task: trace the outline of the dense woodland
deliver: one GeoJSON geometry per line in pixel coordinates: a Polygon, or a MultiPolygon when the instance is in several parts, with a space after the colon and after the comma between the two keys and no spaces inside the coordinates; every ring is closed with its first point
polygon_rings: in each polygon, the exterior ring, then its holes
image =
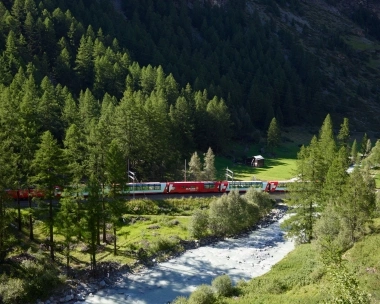
{"type": "MultiPolygon", "coordinates": [[[[184,1],[121,1],[121,11],[117,13],[111,1],[15,0],[0,1],[0,262],[5,259],[15,241],[9,231],[15,215],[4,190],[36,186],[48,195],[39,215],[29,210],[29,237],[33,241],[33,222],[38,215],[46,221],[50,244],[54,244],[54,227],[71,240],[73,231],[68,228],[80,219],[93,254],[100,240],[99,231],[106,226],[104,212],[115,215],[121,212],[113,205],[106,205],[103,186],[125,183],[128,169],[136,172],[139,181],[174,180],[182,177],[183,161],[197,151],[205,152],[210,148],[217,154],[227,153],[231,139],[258,143],[274,117],[281,127],[297,125],[318,125],[329,111],[338,116],[349,112],[349,106],[365,99],[376,103],[377,84],[370,85],[360,77],[354,82],[354,95],[343,90],[344,84],[334,85],[332,78],[348,79],[349,69],[337,68],[332,75],[322,69],[335,63],[320,57],[326,50],[337,50],[357,60],[361,57],[350,49],[340,35],[331,35],[324,45],[322,38],[313,39],[313,48],[308,47],[286,26],[280,26],[278,19],[285,7],[300,15],[304,14],[300,1],[270,1],[259,10],[248,1],[233,1],[233,5],[209,6],[207,1],[193,1],[191,5],[184,1]],[[54,189],[58,186],[72,185],[66,200],[61,200],[64,223],[60,223],[53,209],[54,189]],[[90,188],[89,205],[84,209],[71,199],[85,181],[90,188]],[[70,217],[70,210],[77,212],[75,219],[70,217]]],[[[378,26],[377,18],[364,8],[350,17],[375,37],[378,26]]],[[[323,165],[326,170],[336,156],[333,152],[323,165]]],[[[313,198],[308,215],[311,220],[315,202],[313,198]]],[[[310,149],[302,152],[309,157],[317,150],[310,149]]],[[[16,217],[21,230],[20,211],[16,217]]],[[[305,238],[311,240],[312,228],[305,238]]],[[[49,256],[54,259],[54,245],[49,256]]],[[[106,220],[116,221],[113,215],[106,220]]],[[[306,25],[302,31],[308,32],[306,25]]]]}

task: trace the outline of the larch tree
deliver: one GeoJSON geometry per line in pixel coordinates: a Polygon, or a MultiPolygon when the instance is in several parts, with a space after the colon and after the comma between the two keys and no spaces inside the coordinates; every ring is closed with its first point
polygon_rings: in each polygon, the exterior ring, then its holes
{"type": "Polygon", "coordinates": [[[208,180],[212,181],[215,180],[216,175],[215,160],[215,156],[210,146],[208,150],[205,154],[203,168],[203,174],[204,180],[208,180]]]}
{"type": "Polygon", "coordinates": [[[203,175],[202,172],[202,164],[197,152],[194,152],[192,156],[188,165],[189,166],[190,180],[194,180],[197,181],[202,180],[203,175]]]}
{"type": "Polygon", "coordinates": [[[362,235],[364,234],[365,224],[366,223],[371,221],[373,212],[376,206],[375,185],[374,179],[370,176],[369,171],[363,171],[356,168],[350,175],[344,192],[338,206],[338,211],[343,221],[344,225],[349,232],[351,241],[353,243],[362,235]]]}
{"type": "Polygon", "coordinates": [[[350,136],[349,123],[349,122],[348,118],[344,118],[343,122],[340,127],[341,127],[338,134],[337,139],[340,146],[344,146],[347,148],[348,148],[350,136]]]}
{"type": "Polygon", "coordinates": [[[109,193],[109,199],[107,202],[108,206],[107,210],[108,218],[111,222],[113,227],[114,240],[114,255],[117,255],[117,229],[119,226],[120,221],[120,217],[123,213],[124,209],[124,203],[118,199],[124,188],[127,178],[126,166],[126,162],[123,151],[120,148],[116,140],[113,140],[111,143],[106,155],[106,160],[105,164],[107,184],[110,190],[109,193]]]}
{"type": "Polygon", "coordinates": [[[76,242],[80,229],[77,216],[78,210],[78,206],[74,197],[74,193],[70,193],[73,189],[65,189],[60,200],[60,207],[57,213],[55,222],[57,229],[58,233],[63,236],[64,254],[66,258],[66,263],[67,271],[69,270],[70,260],[71,246],[76,242]]]}
{"type": "Polygon", "coordinates": [[[267,145],[270,151],[273,153],[275,148],[276,148],[280,145],[281,139],[281,131],[277,123],[277,122],[276,118],[272,118],[271,123],[270,121],[269,127],[267,133],[267,145]]]}
{"type": "Polygon", "coordinates": [[[320,176],[321,164],[320,159],[321,161],[320,151],[317,138],[314,136],[311,141],[310,146],[306,147],[302,146],[300,151],[297,156],[297,166],[296,170],[297,180],[293,183],[289,183],[289,196],[288,205],[293,207],[295,215],[284,221],[283,226],[287,228],[289,236],[295,236],[299,243],[303,243],[310,242],[313,237],[313,231],[319,209],[322,204],[321,195],[322,197],[322,184],[320,176]]]}
{"type": "Polygon", "coordinates": [[[62,149],[58,145],[57,141],[49,131],[47,131],[41,135],[41,141],[38,149],[32,162],[32,168],[35,175],[31,178],[37,186],[39,190],[43,192],[48,202],[48,214],[46,223],[49,229],[49,243],[51,260],[54,260],[54,233],[53,229],[54,225],[53,200],[55,196],[55,191],[57,186],[63,187],[64,181],[64,176],[66,172],[64,157],[62,149]]]}
{"type": "Polygon", "coordinates": [[[6,191],[8,189],[12,186],[16,177],[14,173],[14,168],[16,164],[17,156],[13,152],[11,143],[4,132],[0,132],[0,200],[0,263],[4,260],[7,254],[8,250],[8,242],[10,239],[9,228],[12,221],[13,216],[11,212],[10,204],[11,200],[6,191]]]}
{"type": "Polygon", "coordinates": [[[326,177],[325,183],[323,188],[324,202],[325,205],[330,205],[328,204],[336,205],[338,201],[344,193],[347,180],[348,176],[347,170],[349,166],[349,160],[346,146],[341,146],[328,171],[326,177]]]}
{"type": "Polygon", "coordinates": [[[353,163],[356,164],[358,163],[358,151],[357,142],[355,138],[351,147],[351,158],[353,163]]]}

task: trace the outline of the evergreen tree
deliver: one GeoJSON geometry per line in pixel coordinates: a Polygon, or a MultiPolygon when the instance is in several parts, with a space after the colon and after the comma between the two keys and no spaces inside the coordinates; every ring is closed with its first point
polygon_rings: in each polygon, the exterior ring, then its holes
{"type": "Polygon", "coordinates": [[[338,135],[337,138],[340,146],[344,146],[348,148],[349,141],[350,135],[349,126],[349,122],[348,118],[344,118],[343,122],[341,125],[341,127],[338,135]]]}
{"type": "Polygon", "coordinates": [[[101,191],[100,185],[97,179],[92,176],[90,176],[88,183],[89,194],[85,206],[85,212],[84,216],[80,219],[80,226],[83,227],[83,237],[85,241],[89,248],[91,270],[96,270],[97,264],[96,255],[97,251],[97,247],[99,235],[99,227],[100,217],[102,217],[102,206],[99,195],[101,191]]]}
{"type": "Polygon", "coordinates": [[[197,152],[194,152],[191,158],[189,163],[189,167],[190,179],[193,180],[198,181],[202,180],[203,175],[202,172],[202,166],[201,161],[199,157],[197,152]]]}
{"type": "Polygon", "coordinates": [[[40,190],[45,194],[45,197],[48,201],[48,215],[46,223],[49,228],[49,243],[51,260],[54,260],[54,234],[53,230],[54,224],[53,201],[55,194],[56,187],[58,186],[62,187],[64,183],[65,165],[62,149],[58,146],[57,142],[49,131],[46,131],[41,137],[41,141],[38,149],[35,154],[32,164],[34,175],[32,179],[40,190]]]}
{"type": "Polygon", "coordinates": [[[367,149],[368,137],[366,132],[363,136],[360,147],[360,151],[359,151],[361,155],[359,156],[362,158],[366,157],[367,155],[367,149]]]}
{"type": "Polygon", "coordinates": [[[353,244],[360,236],[364,234],[365,224],[366,223],[371,221],[372,215],[376,205],[375,192],[375,183],[373,179],[367,171],[362,172],[358,169],[355,169],[350,175],[344,192],[342,198],[339,202],[338,211],[342,218],[344,224],[350,234],[350,239],[353,244]]]}
{"type": "Polygon", "coordinates": [[[80,82],[81,88],[91,88],[93,77],[93,68],[94,66],[92,54],[93,54],[93,42],[91,37],[82,36],[75,60],[75,66],[74,70],[75,70],[78,76],[80,82]]]}
{"type": "Polygon", "coordinates": [[[206,154],[205,155],[204,159],[203,172],[203,176],[205,180],[209,180],[211,181],[215,180],[216,174],[216,170],[214,162],[215,162],[215,155],[214,155],[212,150],[210,146],[206,154]]]}
{"type": "Polygon", "coordinates": [[[117,229],[120,224],[120,217],[124,210],[124,203],[117,198],[121,193],[127,180],[126,163],[123,152],[120,148],[116,140],[113,140],[110,145],[108,152],[106,156],[106,162],[105,166],[106,170],[107,185],[110,190],[108,195],[110,199],[107,203],[108,205],[107,212],[109,216],[109,220],[111,221],[113,228],[114,254],[116,257],[117,253],[117,229]]]}
{"type": "Polygon", "coordinates": [[[353,142],[353,143],[351,147],[351,155],[352,163],[357,164],[359,160],[358,157],[358,151],[356,138],[353,142]]]}
{"type": "Polygon", "coordinates": [[[313,237],[313,231],[318,212],[318,204],[320,207],[322,202],[320,199],[322,189],[320,180],[318,176],[319,164],[320,157],[317,138],[314,135],[309,147],[301,147],[301,149],[297,156],[297,166],[296,173],[298,177],[297,181],[289,184],[289,193],[290,197],[288,201],[288,206],[294,206],[295,215],[283,222],[283,226],[287,228],[289,236],[294,236],[300,244],[301,243],[310,242],[313,237]]]}
{"type": "Polygon", "coordinates": [[[9,251],[9,245],[10,237],[9,230],[13,215],[12,215],[10,206],[10,202],[11,198],[8,195],[6,191],[8,189],[13,185],[16,178],[14,174],[14,168],[16,164],[17,157],[13,153],[11,144],[10,140],[6,138],[6,134],[4,132],[0,132],[0,200],[0,263],[3,262],[6,256],[9,251]]]}
{"type": "Polygon", "coordinates": [[[341,146],[329,169],[327,173],[326,178],[325,184],[323,188],[323,193],[325,197],[326,202],[330,202],[335,206],[343,194],[348,176],[347,170],[349,165],[349,159],[346,146],[341,146]]]}
{"type": "Polygon", "coordinates": [[[80,227],[78,226],[77,215],[78,211],[77,210],[78,207],[75,201],[73,193],[70,193],[71,189],[67,189],[62,194],[63,197],[60,200],[60,207],[58,212],[56,216],[56,225],[58,233],[63,236],[64,254],[66,258],[66,263],[67,271],[69,270],[70,260],[71,246],[76,242],[76,238],[75,238],[78,234],[80,227]]]}
{"type": "Polygon", "coordinates": [[[270,151],[273,153],[275,148],[279,146],[281,141],[281,132],[279,126],[278,126],[276,118],[272,118],[267,133],[267,145],[270,151]]]}

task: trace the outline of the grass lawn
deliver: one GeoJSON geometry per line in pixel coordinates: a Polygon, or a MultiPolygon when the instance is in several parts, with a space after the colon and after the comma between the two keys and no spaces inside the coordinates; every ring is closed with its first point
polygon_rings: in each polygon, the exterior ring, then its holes
{"type": "Polygon", "coordinates": [[[272,153],[264,152],[265,153],[260,153],[260,148],[265,147],[265,144],[258,144],[244,147],[237,145],[233,145],[232,149],[236,161],[223,157],[216,157],[215,163],[218,174],[218,179],[225,179],[226,169],[233,170],[235,180],[261,180],[265,181],[274,180],[287,180],[294,177],[294,172],[296,168],[296,164],[297,154],[300,149],[300,145],[308,145],[312,137],[312,134],[308,132],[292,131],[291,129],[284,132],[281,145],[272,153]],[[265,158],[264,167],[258,168],[242,164],[240,159],[244,156],[252,156],[261,154],[265,158]]]}

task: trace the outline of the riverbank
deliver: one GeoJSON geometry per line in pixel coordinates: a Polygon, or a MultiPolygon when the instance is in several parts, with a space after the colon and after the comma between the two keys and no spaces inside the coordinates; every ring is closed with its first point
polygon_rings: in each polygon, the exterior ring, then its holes
{"type": "Polygon", "coordinates": [[[125,267],[110,272],[104,277],[79,282],[73,280],[71,288],[58,296],[50,299],[45,304],[57,302],[66,303],[90,303],[94,304],[113,303],[166,303],[172,301],[178,296],[188,296],[200,284],[210,284],[215,277],[224,274],[229,275],[235,284],[238,280],[247,280],[265,273],[295,247],[293,242],[284,239],[284,234],[280,228],[280,223],[286,211],[286,206],[279,205],[251,231],[237,237],[221,240],[210,240],[202,242],[188,243],[186,251],[182,254],[172,258],[165,262],[157,264],[151,267],[140,267],[132,269],[125,267]]]}

